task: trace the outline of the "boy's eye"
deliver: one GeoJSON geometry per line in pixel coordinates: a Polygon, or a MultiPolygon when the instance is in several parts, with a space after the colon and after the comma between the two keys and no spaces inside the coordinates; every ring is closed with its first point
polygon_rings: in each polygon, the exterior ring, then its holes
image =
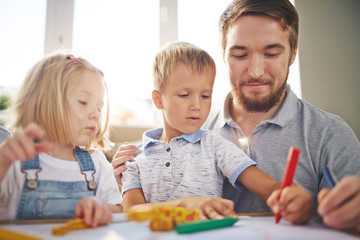
{"type": "Polygon", "coordinates": [[[235,58],[241,59],[246,57],[248,55],[244,54],[242,55],[234,55],[235,58]]]}
{"type": "Polygon", "coordinates": [[[202,98],[206,98],[204,99],[211,97],[208,95],[202,95],[202,98]]]}
{"type": "Polygon", "coordinates": [[[190,95],[188,94],[180,94],[177,96],[182,97],[186,97],[190,95]]]}

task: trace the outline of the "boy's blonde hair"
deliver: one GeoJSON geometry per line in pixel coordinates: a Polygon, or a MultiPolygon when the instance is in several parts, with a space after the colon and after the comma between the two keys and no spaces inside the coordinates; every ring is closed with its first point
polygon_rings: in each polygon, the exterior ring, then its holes
{"type": "MultiPolygon", "coordinates": [[[[73,133],[69,115],[70,111],[69,94],[71,90],[81,79],[85,71],[90,71],[96,74],[103,80],[104,74],[98,69],[83,58],[76,58],[71,55],[65,54],[55,54],[50,56],[45,57],[33,66],[28,73],[20,89],[16,100],[14,103],[15,117],[13,125],[14,130],[24,128],[30,123],[34,122],[44,129],[49,140],[65,144],[70,142],[74,144],[75,135],[73,133]],[[68,136],[69,128],[72,135],[68,136]]],[[[104,83],[106,90],[106,112],[105,117],[101,117],[101,122],[99,131],[95,137],[86,147],[107,147],[107,140],[104,135],[107,129],[109,120],[109,99],[106,84],[104,83]]]]}
{"type": "Polygon", "coordinates": [[[211,56],[205,51],[192,44],[184,42],[173,42],[165,45],[157,54],[153,65],[153,69],[154,89],[160,91],[161,91],[167,82],[171,77],[174,70],[180,63],[190,68],[191,71],[200,73],[204,71],[211,71],[211,75],[212,73],[215,78],[216,72],[216,68],[215,63],[211,56]]]}

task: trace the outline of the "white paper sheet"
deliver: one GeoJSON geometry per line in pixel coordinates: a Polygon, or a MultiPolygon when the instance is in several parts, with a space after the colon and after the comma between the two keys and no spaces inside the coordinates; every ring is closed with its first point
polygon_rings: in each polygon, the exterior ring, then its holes
{"type": "Polygon", "coordinates": [[[147,227],[147,223],[126,222],[118,223],[112,223],[109,225],[93,229],[74,230],[61,237],[51,235],[51,228],[57,224],[27,224],[17,225],[13,224],[9,225],[0,225],[0,227],[10,230],[40,237],[44,239],[54,239],[58,240],[67,239],[108,240],[146,239],[173,240],[203,239],[210,240],[246,239],[253,240],[290,240],[288,239],[301,240],[321,239],[332,240],[346,240],[359,239],[359,236],[351,235],[347,233],[324,227],[318,224],[310,223],[306,225],[292,225],[282,219],[279,224],[275,224],[274,217],[246,217],[242,216],[234,226],[218,229],[189,234],[178,234],[174,231],[166,232],[153,232],[147,227]]]}

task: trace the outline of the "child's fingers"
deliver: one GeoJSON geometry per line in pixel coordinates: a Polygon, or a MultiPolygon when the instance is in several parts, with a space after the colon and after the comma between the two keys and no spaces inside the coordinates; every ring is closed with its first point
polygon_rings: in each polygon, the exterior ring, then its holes
{"type": "Polygon", "coordinates": [[[42,144],[37,144],[35,145],[35,149],[37,153],[43,152],[47,152],[53,149],[53,144],[51,143],[40,143],[42,144]]]}
{"type": "Polygon", "coordinates": [[[135,155],[126,155],[124,156],[118,157],[114,157],[111,163],[114,170],[115,169],[116,169],[120,167],[124,166],[124,164],[128,161],[129,161],[133,160],[134,156],[135,155]]]}
{"type": "Polygon", "coordinates": [[[28,137],[33,140],[36,138],[42,139],[45,135],[45,132],[41,127],[34,123],[31,123],[26,127],[24,131],[27,136],[28,137]]]}
{"type": "Polygon", "coordinates": [[[103,210],[95,200],[93,203],[93,214],[91,222],[91,226],[94,227],[98,227],[96,226],[100,225],[102,217],[103,217],[103,210]]]}
{"type": "Polygon", "coordinates": [[[204,212],[208,218],[214,219],[218,219],[223,217],[226,216],[234,216],[235,214],[233,210],[234,206],[233,202],[230,200],[218,198],[213,198],[205,208],[204,206],[204,212]]]}
{"type": "Polygon", "coordinates": [[[77,217],[82,217],[84,220],[85,224],[89,225],[90,227],[92,224],[92,219],[94,207],[93,206],[93,202],[88,198],[84,198],[79,201],[76,207],[76,213],[77,217]]]}
{"type": "Polygon", "coordinates": [[[275,204],[276,206],[278,202],[278,198],[279,196],[280,190],[275,190],[275,192],[274,190],[268,198],[266,202],[269,207],[271,208],[275,206],[275,204]]]}
{"type": "Polygon", "coordinates": [[[198,209],[199,215],[199,220],[204,221],[202,220],[207,220],[207,218],[202,209],[198,209]]]}
{"type": "Polygon", "coordinates": [[[121,179],[122,173],[123,172],[127,169],[125,165],[123,165],[113,170],[113,174],[115,175],[116,181],[120,184],[122,183],[121,179]]]}
{"type": "Polygon", "coordinates": [[[112,218],[112,216],[111,212],[108,208],[106,204],[106,203],[101,200],[94,200],[93,202],[94,208],[94,212],[92,222],[92,227],[96,227],[100,225],[104,225],[110,222],[112,218]]]}
{"type": "MultiPolygon", "coordinates": [[[[286,187],[282,190],[281,195],[279,200],[279,204],[282,206],[286,206],[287,205],[292,201],[298,197],[302,194],[306,194],[308,192],[300,185],[291,185],[293,186],[286,187]]],[[[310,194],[309,195],[310,197],[310,194]]]]}
{"type": "Polygon", "coordinates": [[[29,154],[27,151],[26,146],[24,148],[24,143],[21,142],[24,141],[23,134],[19,133],[15,133],[13,137],[6,142],[4,147],[9,150],[6,152],[8,159],[10,159],[12,161],[17,160],[24,161],[28,158],[29,154]]]}
{"type": "Polygon", "coordinates": [[[22,157],[29,158],[33,158],[33,157],[44,149],[45,151],[51,150],[52,146],[52,144],[48,143],[43,143],[39,144],[35,143],[35,139],[41,139],[45,136],[45,132],[42,128],[35,124],[30,124],[24,129],[24,133],[21,132],[15,136],[19,139],[18,140],[19,148],[21,148],[23,154],[25,154],[26,155],[22,157]]]}
{"type": "Polygon", "coordinates": [[[294,185],[290,187],[284,188],[280,200],[280,207],[281,215],[287,220],[295,224],[300,224],[305,222],[309,220],[311,216],[312,212],[312,197],[310,193],[305,190],[302,186],[298,185],[294,185]]]}

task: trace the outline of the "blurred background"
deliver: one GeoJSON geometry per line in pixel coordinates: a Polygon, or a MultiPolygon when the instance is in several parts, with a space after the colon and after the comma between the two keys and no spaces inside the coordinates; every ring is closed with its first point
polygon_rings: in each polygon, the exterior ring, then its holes
{"type": "MultiPolygon", "coordinates": [[[[24,78],[29,68],[44,55],[59,49],[71,49],[75,56],[85,57],[102,70],[105,74],[105,79],[108,85],[111,107],[111,137],[113,141],[118,142],[139,140],[143,131],[160,125],[162,120],[160,113],[152,104],[151,95],[152,87],[151,64],[156,53],[167,41],[185,41],[193,43],[210,53],[217,65],[217,76],[215,82],[213,97],[213,108],[219,107],[230,88],[227,73],[222,59],[218,33],[218,19],[231,0],[7,0],[0,0],[0,125],[5,125],[10,115],[6,109],[9,102],[24,78]]],[[[357,12],[360,8],[360,0],[292,0],[299,12],[300,22],[299,53],[296,61],[291,68],[288,81],[297,95],[317,107],[342,117],[353,129],[360,139],[360,70],[359,66],[360,48],[360,16],[357,12]]]]}

